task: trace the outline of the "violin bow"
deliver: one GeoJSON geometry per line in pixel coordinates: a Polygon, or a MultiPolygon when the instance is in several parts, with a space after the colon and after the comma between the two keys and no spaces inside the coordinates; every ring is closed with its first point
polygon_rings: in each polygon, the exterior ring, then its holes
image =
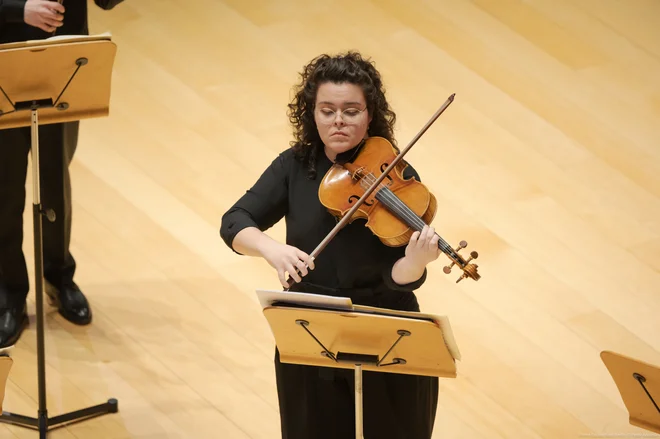
{"type": "MultiPolygon", "coordinates": [[[[56,34],[57,28],[56,28],[51,32],[51,36],[54,36],[56,34]]],[[[61,5],[63,5],[63,1],[65,0],[57,0],[55,1],[61,5]]]]}
{"type": "MultiPolygon", "coordinates": [[[[403,150],[395,157],[389,165],[343,217],[313,251],[310,255],[312,259],[316,258],[328,244],[337,234],[350,220],[353,215],[366,200],[370,197],[373,192],[402,159],[405,155],[448,107],[454,101],[455,93],[452,93],[443,104],[436,112],[426,123],[403,150]]],[[[455,263],[461,266],[468,265],[457,253],[456,257],[448,255],[452,260],[452,267],[455,263]]],[[[290,275],[287,281],[288,287],[287,289],[292,287],[296,282],[290,275]]],[[[467,277],[467,272],[459,280],[467,277]]]]}

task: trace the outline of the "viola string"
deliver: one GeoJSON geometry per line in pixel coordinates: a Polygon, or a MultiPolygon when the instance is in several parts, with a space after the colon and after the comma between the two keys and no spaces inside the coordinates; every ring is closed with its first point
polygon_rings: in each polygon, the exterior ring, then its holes
{"type": "MultiPolygon", "coordinates": [[[[381,195],[391,209],[398,213],[414,227],[416,227],[419,232],[425,224],[422,219],[411,210],[385,185],[381,183],[379,186],[378,191],[376,191],[377,196],[381,195]]],[[[365,190],[372,185],[376,178],[371,172],[361,179],[361,185],[365,190]],[[367,185],[365,188],[365,181],[367,185]]]]}
{"type": "MultiPolygon", "coordinates": [[[[419,232],[426,225],[424,221],[404,203],[384,184],[380,183],[376,192],[376,198],[382,198],[382,201],[403,219],[408,221],[411,226],[415,227],[419,232]]],[[[360,179],[362,187],[366,190],[376,181],[376,177],[371,172],[360,179]],[[364,183],[367,183],[366,188],[364,183]]],[[[441,248],[445,251],[452,250],[448,243],[440,236],[438,235],[441,248]]]]}
{"type": "MultiPolygon", "coordinates": [[[[391,192],[387,186],[380,184],[376,195],[380,194],[388,206],[397,213],[401,215],[402,219],[406,220],[419,231],[424,227],[424,222],[401,201],[396,195],[391,192]]],[[[375,182],[375,177],[370,173],[361,180],[361,185],[366,189],[375,182]],[[364,182],[366,182],[368,186],[365,188],[364,182]]]]}

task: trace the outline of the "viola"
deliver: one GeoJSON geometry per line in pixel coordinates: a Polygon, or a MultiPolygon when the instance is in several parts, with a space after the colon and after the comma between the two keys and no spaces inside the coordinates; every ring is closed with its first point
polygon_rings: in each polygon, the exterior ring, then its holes
{"type": "MultiPolygon", "coordinates": [[[[367,219],[366,226],[386,245],[395,247],[407,244],[414,230],[420,231],[425,224],[429,224],[435,216],[437,204],[434,196],[425,185],[413,178],[405,181],[403,174],[407,164],[401,160],[386,178],[352,215],[349,223],[359,218],[367,219]]],[[[358,154],[351,162],[333,165],[322,179],[318,193],[321,204],[332,214],[341,219],[353,206],[361,196],[396,157],[397,152],[386,138],[372,136],[361,145],[358,154]]]]}
{"type": "MultiPolygon", "coordinates": [[[[385,244],[393,247],[407,245],[414,231],[421,231],[424,226],[431,223],[436,214],[437,206],[436,198],[424,184],[414,178],[404,180],[403,175],[407,163],[400,160],[385,179],[350,217],[349,222],[359,219],[367,219],[366,226],[385,244]]],[[[356,202],[396,157],[398,153],[387,139],[380,137],[371,137],[361,146],[357,155],[350,163],[334,164],[324,176],[319,189],[319,199],[329,212],[338,218],[343,218],[356,202]]],[[[468,244],[463,240],[455,250],[439,235],[438,248],[452,260],[452,264],[443,268],[446,274],[450,273],[453,265],[457,264],[464,270],[464,274],[457,282],[469,276],[477,281],[480,276],[477,271],[477,266],[468,262],[478,257],[478,252],[472,251],[468,259],[464,259],[458,252],[468,244]]]]}
{"type": "MultiPolygon", "coordinates": [[[[431,125],[445,110],[454,99],[453,93],[400,154],[388,140],[381,137],[371,137],[366,140],[352,160],[342,164],[336,163],[330,168],[323,178],[319,189],[319,200],[330,213],[340,219],[334,228],[310,255],[314,259],[336,234],[348,223],[360,218],[367,220],[365,225],[387,246],[400,246],[407,245],[413,233],[420,230],[434,219],[437,208],[436,198],[424,184],[414,178],[404,180],[403,173],[407,164],[402,158],[431,125]]],[[[476,281],[480,279],[476,264],[470,262],[478,257],[478,252],[472,251],[467,259],[458,252],[467,247],[467,241],[461,241],[456,248],[452,248],[439,234],[438,247],[452,262],[442,270],[449,275],[453,266],[458,266],[463,272],[457,283],[468,277],[476,281]]],[[[294,281],[290,277],[288,283],[290,287],[294,281]]]]}

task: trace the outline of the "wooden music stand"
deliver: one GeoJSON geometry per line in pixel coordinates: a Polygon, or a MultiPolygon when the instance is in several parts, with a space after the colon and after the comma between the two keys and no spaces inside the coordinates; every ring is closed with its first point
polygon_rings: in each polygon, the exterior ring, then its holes
{"type": "Polygon", "coordinates": [[[660,409],[655,398],[660,398],[660,368],[623,355],[608,351],[603,351],[600,356],[613,378],[629,413],[629,424],[660,434],[660,409]]]}
{"type": "MultiPolygon", "coordinates": [[[[44,292],[43,277],[42,215],[52,222],[56,221],[56,212],[46,206],[42,208],[40,196],[39,149],[39,125],[73,121],[109,115],[109,107],[111,76],[116,48],[109,35],[94,36],[71,36],[55,37],[44,40],[21,42],[0,45],[0,104],[0,129],[31,126],[31,149],[33,177],[34,259],[35,267],[35,289],[37,316],[37,343],[39,406],[37,418],[3,412],[0,421],[38,430],[41,438],[45,438],[49,429],[55,428],[92,417],[119,411],[117,399],[110,399],[106,403],[50,418],[47,411],[46,396],[43,296],[44,292]]],[[[4,148],[13,145],[0,145],[4,148]]]]}
{"type": "Polygon", "coordinates": [[[460,356],[447,318],[412,312],[405,312],[357,305],[353,305],[349,299],[302,293],[295,293],[258,290],[258,294],[266,317],[275,338],[281,362],[288,363],[355,370],[355,407],[356,439],[363,439],[363,403],[362,372],[367,371],[455,378],[457,373],[455,362],[460,356]]]}
{"type": "Polygon", "coordinates": [[[7,354],[3,352],[0,352],[0,413],[2,410],[5,393],[6,385],[8,378],[13,362],[12,358],[7,354]]]}

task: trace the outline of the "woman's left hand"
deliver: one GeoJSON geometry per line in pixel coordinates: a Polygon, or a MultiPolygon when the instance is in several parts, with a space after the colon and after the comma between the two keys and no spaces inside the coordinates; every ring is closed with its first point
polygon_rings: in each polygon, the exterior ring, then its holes
{"type": "Polygon", "coordinates": [[[420,267],[426,267],[426,265],[438,258],[441,252],[438,245],[439,236],[435,232],[434,228],[427,225],[425,225],[421,232],[414,232],[406,248],[405,257],[410,260],[411,263],[420,267]]]}

